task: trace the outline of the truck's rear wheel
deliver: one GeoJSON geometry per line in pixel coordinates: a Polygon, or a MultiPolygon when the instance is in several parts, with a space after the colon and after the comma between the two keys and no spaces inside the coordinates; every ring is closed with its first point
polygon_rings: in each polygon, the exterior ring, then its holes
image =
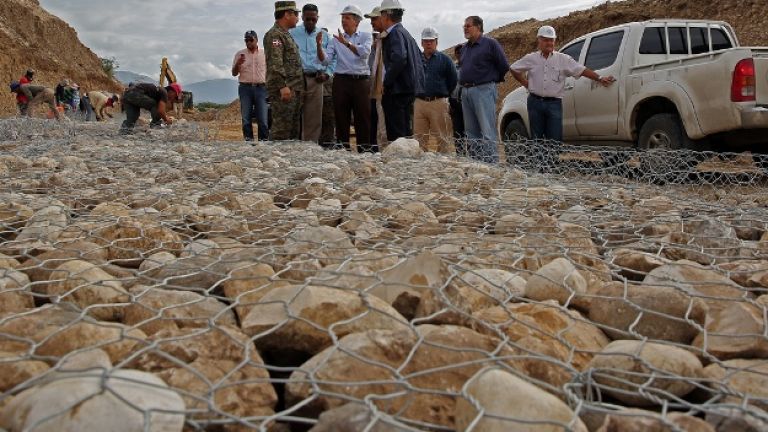
{"type": "Polygon", "coordinates": [[[528,145],[522,142],[529,140],[529,135],[524,123],[521,119],[513,119],[508,123],[504,129],[504,146],[506,159],[508,164],[524,167],[533,163],[529,158],[528,145]]]}
{"type": "Polygon", "coordinates": [[[694,153],[685,151],[691,147],[691,141],[687,136],[679,117],[674,114],[665,113],[652,116],[641,126],[638,142],[638,148],[643,151],[640,156],[640,177],[656,183],[664,183],[672,181],[682,181],[688,178],[690,174],[695,174],[697,159],[694,153]],[[676,150],[682,150],[679,152],[672,152],[676,150]]]}

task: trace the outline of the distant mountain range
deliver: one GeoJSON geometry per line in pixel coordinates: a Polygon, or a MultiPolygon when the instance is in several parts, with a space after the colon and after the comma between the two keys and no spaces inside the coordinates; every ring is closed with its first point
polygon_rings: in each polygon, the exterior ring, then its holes
{"type": "MultiPolygon", "coordinates": [[[[221,104],[227,104],[238,98],[237,81],[233,79],[214,79],[188,84],[181,82],[184,90],[189,91],[193,93],[194,103],[209,102],[221,104]]],[[[144,75],[128,71],[119,70],[115,72],[115,77],[126,86],[132,82],[139,82],[158,83],[157,79],[152,78],[144,75]]]]}
{"type": "Polygon", "coordinates": [[[156,78],[152,78],[145,75],[140,74],[128,71],[118,70],[114,74],[115,78],[119,81],[126,86],[131,82],[152,83],[156,83],[158,82],[156,78]]]}
{"type": "Polygon", "coordinates": [[[186,84],[182,83],[184,90],[192,92],[195,104],[203,102],[211,102],[221,104],[228,104],[238,98],[238,82],[233,79],[213,79],[190,84],[186,84]]]}

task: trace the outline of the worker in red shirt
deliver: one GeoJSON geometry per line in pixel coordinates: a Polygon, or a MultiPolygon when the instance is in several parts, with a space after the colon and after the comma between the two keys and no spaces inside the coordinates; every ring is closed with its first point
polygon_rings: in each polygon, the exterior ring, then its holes
{"type": "MultiPolygon", "coordinates": [[[[27,111],[29,104],[30,100],[28,96],[23,92],[17,92],[16,96],[17,106],[21,115],[27,115],[27,111]]],[[[35,72],[33,69],[28,69],[25,73],[18,81],[19,86],[26,85],[30,84],[33,81],[35,72]]]]}

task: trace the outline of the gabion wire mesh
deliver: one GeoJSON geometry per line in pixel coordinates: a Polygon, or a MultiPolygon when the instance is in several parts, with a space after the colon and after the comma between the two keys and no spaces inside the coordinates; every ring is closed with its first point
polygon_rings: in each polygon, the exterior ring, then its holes
{"type": "Polygon", "coordinates": [[[89,125],[12,119],[0,121],[0,427],[10,430],[311,430],[316,431],[499,430],[765,430],[768,423],[766,311],[768,279],[768,233],[762,159],[748,155],[687,152],[642,153],[529,141],[505,142],[501,165],[419,151],[417,142],[393,143],[381,154],[353,154],[299,142],[250,144],[214,141],[215,132],[190,123],[119,137],[116,124],[89,125]]]}

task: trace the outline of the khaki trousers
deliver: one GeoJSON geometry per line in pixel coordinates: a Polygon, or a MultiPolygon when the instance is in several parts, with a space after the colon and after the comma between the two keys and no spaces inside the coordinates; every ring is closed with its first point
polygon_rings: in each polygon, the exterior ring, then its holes
{"type": "Polygon", "coordinates": [[[413,132],[423,151],[428,151],[429,137],[435,135],[438,143],[438,151],[441,153],[455,153],[455,148],[453,140],[453,136],[452,123],[449,112],[449,103],[447,98],[442,98],[431,101],[428,101],[417,98],[414,105],[414,125],[413,132]]]}
{"type": "Polygon", "coordinates": [[[306,87],[306,91],[303,95],[302,128],[302,140],[305,141],[319,142],[322,129],[323,95],[324,95],[323,89],[324,85],[316,81],[315,77],[305,77],[306,87]]]}

